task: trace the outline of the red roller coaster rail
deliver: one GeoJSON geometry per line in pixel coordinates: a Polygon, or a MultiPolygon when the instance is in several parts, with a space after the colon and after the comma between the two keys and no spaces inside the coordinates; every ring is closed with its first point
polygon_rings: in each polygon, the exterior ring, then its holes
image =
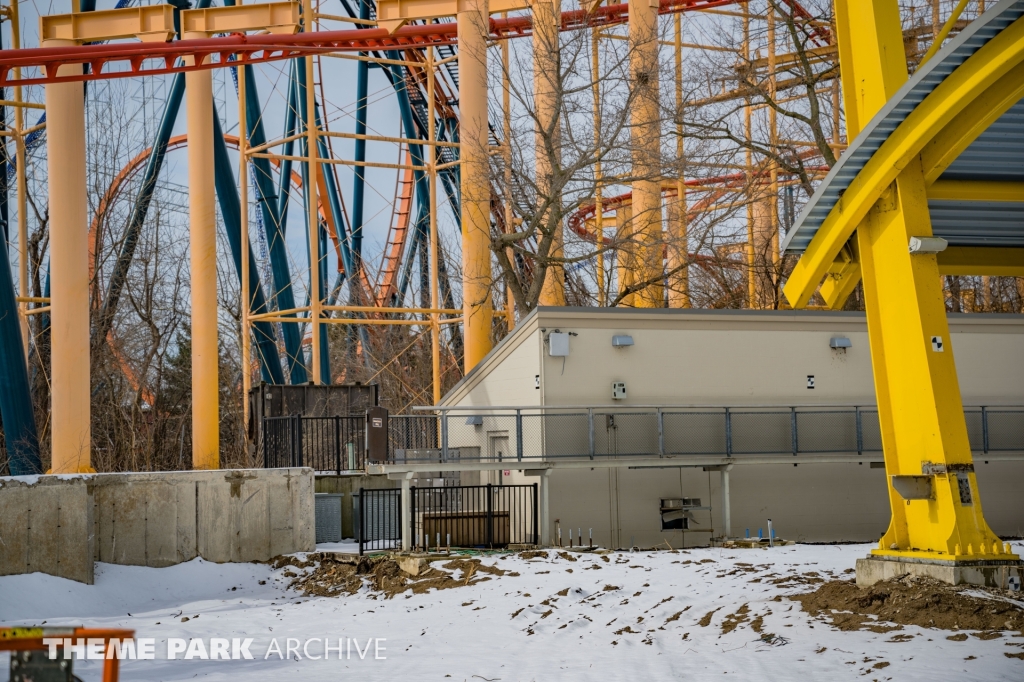
{"type": "MultiPolygon", "coordinates": [[[[144,75],[157,75],[218,68],[234,65],[262,63],[332,52],[359,52],[416,48],[457,44],[457,25],[454,21],[422,25],[406,25],[391,33],[382,28],[311,32],[291,35],[247,35],[239,34],[199,40],[178,40],[165,43],[144,43],[134,42],[0,50],[0,87],[123,78],[144,75]],[[59,67],[66,65],[89,65],[88,73],[56,75],[59,67]],[[42,70],[42,75],[24,75],[33,68],[42,70]],[[20,78],[12,77],[15,67],[23,70],[20,78]],[[185,57],[191,57],[192,65],[185,66],[185,57]],[[113,65],[123,67],[116,70],[104,70],[113,65]]],[[[628,3],[599,7],[592,12],[577,10],[563,13],[561,27],[565,31],[584,28],[616,25],[628,22],[628,3]]],[[[490,21],[492,39],[497,40],[531,35],[532,17],[525,15],[490,21]]],[[[747,0],[660,0],[660,14],[703,10],[743,3],[747,0]]],[[[826,30],[811,26],[810,33],[816,42],[827,43],[830,38],[826,30]]],[[[801,18],[811,17],[795,0],[786,1],[801,18]]]]}

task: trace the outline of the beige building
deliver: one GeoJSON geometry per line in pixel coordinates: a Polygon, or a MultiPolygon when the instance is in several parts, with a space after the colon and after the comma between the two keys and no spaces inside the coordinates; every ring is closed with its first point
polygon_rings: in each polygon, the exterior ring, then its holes
{"type": "MultiPolygon", "coordinates": [[[[729,475],[731,536],[755,535],[771,518],[778,536],[804,541],[866,541],[877,539],[887,526],[890,515],[878,436],[873,383],[865,319],[862,313],[801,311],[740,311],[543,308],[533,312],[446,396],[449,447],[484,457],[514,460],[506,471],[480,472],[481,482],[530,483],[538,480],[515,468],[519,451],[529,456],[596,456],[604,466],[555,471],[550,476],[550,520],[567,536],[569,528],[593,529],[595,542],[610,546],[699,545],[723,533],[722,474],[692,463],[698,455],[729,454],[736,463],[729,475]],[[679,514],[663,514],[663,500],[683,500],[697,508],[688,514],[687,529],[663,528],[679,514]],[[630,469],[627,456],[645,453],[664,457],[664,462],[630,469]],[[538,408],[565,417],[541,419],[538,408]],[[494,408],[520,408],[521,423],[515,426],[514,411],[494,408]],[[771,464],[744,464],[756,457],[771,464]]],[[[1024,319],[1017,315],[950,315],[951,346],[956,360],[986,518],[1001,536],[1024,536],[1024,319]]]]}

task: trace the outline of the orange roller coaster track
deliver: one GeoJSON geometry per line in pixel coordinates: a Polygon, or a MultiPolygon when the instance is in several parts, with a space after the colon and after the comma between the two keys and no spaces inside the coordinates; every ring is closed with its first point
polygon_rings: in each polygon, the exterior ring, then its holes
{"type": "MultiPolygon", "coordinates": [[[[70,46],[30,48],[0,51],[0,86],[26,85],[122,78],[143,75],[156,75],[277,61],[303,56],[336,52],[361,52],[450,45],[457,44],[457,25],[454,21],[422,25],[406,25],[391,33],[382,28],[319,31],[289,35],[252,35],[234,34],[223,37],[193,40],[178,40],[165,43],[111,43],[70,46]],[[57,76],[57,67],[71,64],[89,65],[88,73],[57,76]],[[44,75],[24,75],[20,78],[12,77],[15,67],[25,71],[34,68],[41,69],[44,75]],[[113,65],[127,66],[127,69],[111,71],[104,68],[113,65]],[[184,57],[193,57],[189,66],[183,62],[184,57]]],[[[628,3],[600,7],[592,11],[578,10],[562,13],[561,29],[565,31],[583,28],[616,25],[628,22],[628,3]]],[[[526,15],[490,20],[491,38],[496,40],[532,35],[532,18],[526,15]]],[[[701,10],[746,3],[746,0],[660,0],[659,11],[663,14],[701,10]]],[[[830,34],[823,28],[812,25],[809,31],[815,41],[824,44],[830,40],[830,34]]],[[[810,16],[795,0],[785,0],[796,15],[809,20],[810,16]]]]}

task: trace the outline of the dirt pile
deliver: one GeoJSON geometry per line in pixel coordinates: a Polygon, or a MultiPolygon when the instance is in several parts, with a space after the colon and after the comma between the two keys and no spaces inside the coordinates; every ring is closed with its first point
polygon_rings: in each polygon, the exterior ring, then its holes
{"type": "Polygon", "coordinates": [[[393,557],[385,556],[353,558],[324,553],[310,555],[307,561],[299,562],[290,557],[281,557],[271,562],[274,568],[294,567],[304,571],[300,575],[289,569],[282,575],[294,578],[288,586],[310,596],[335,596],[355,594],[364,586],[388,599],[408,591],[419,594],[435,589],[447,589],[472,585],[492,578],[479,574],[504,575],[505,571],[482,563],[479,559],[456,558],[445,562],[431,562],[414,577],[404,571],[393,557]]]}
{"type": "Polygon", "coordinates": [[[865,630],[884,632],[900,629],[905,625],[951,630],[1004,631],[1024,631],[1024,603],[1002,592],[963,585],[953,586],[926,578],[906,576],[861,589],[853,581],[828,581],[812,592],[789,597],[801,603],[804,611],[829,622],[834,627],[841,630],[865,630]]]}

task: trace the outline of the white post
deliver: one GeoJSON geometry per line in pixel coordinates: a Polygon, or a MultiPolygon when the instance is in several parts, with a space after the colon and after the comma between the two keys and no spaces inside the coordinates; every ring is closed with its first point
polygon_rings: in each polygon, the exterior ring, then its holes
{"type": "Polygon", "coordinates": [[[549,502],[549,479],[552,469],[537,469],[533,470],[524,470],[525,476],[540,476],[539,488],[538,519],[539,532],[540,536],[539,540],[539,544],[546,547],[551,545],[551,536],[549,502]]]}
{"type": "Polygon", "coordinates": [[[540,512],[541,542],[542,546],[548,546],[551,544],[550,531],[549,489],[549,481],[551,470],[547,469],[542,474],[540,478],[540,483],[541,507],[540,512]]]}
{"type": "Polygon", "coordinates": [[[411,550],[411,535],[410,531],[411,509],[411,502],[410,477],[404,477],[401,481],[401,539],[401,546],[403,553],[411,550]]]}
{"type": "Polygon", "coordinates": [[[733,467],[733,464],[723,466],[720,470],[722,494],[723,518],[723,537],[727,539],[731,536],[731,511],[730,488],[730,478],[729,473],[733,467]]]}
{"type": "Polygon", "coordinates": [[[400,480],[400,523],[401,551],[410,551],[412,546],[411,509],[411,492],[410,487],[413,476],[413,472],[388,473],[389,480],[400,480]]]}

